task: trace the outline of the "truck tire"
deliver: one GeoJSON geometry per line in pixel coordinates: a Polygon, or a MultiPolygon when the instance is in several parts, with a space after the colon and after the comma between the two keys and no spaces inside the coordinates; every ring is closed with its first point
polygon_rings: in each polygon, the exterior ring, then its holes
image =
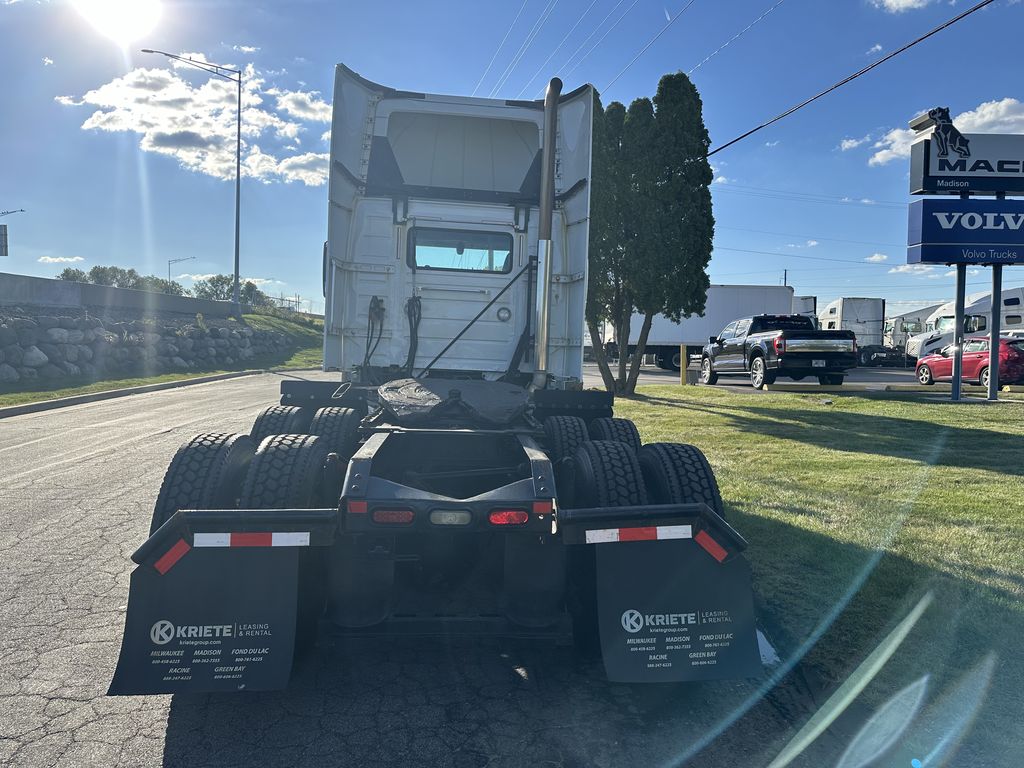
{"type": "Polygon", "coordinates": [[[326,445],[329,451],[337,454],[343,460],[347,462],[355,451],[359,437],[358,431],[361,419],[357,411],[351,408],[339,407],[325,407],[317,410],[308,428],[308,434],[319,436],[326,445]]]}
{"type": "Polygon", "coordinates": [[[313,409],[294,406],[273,405],[266,408],[257,416],[250,434],[258,446],[270,435],[283,434],[302,434],[308,429],[314,413],[313,409]]]}
{"type": "Polygon", "coordinates": [[[858,364],[863,367],[869,367],[873,365],[872,361],[872,357],[871,353],[866,350],[861,350],[858,355],[858,364]]]}
{"type": "Polygon", "coordinates": [[[624,443],[614,440],[598,440],[581,443],[573,456],[574,504],[578,507],[607,507],[641,505],[649,502],[635,450],[624,443]]]}
{"type": "Polygon", "coordinates": [[[637,456],[651,503],[658,504],[703,503],[724,519],[725,513],[720,491],[712,469],[703,453],[693,445],[666,443],[656,443],[643,446],[637,456]]]}
{"type": "Polygon", "coordinates": [[[591,421],[589,427],[589,435],[592,440],[603,441],[617,441],[625,444],[635,451],[641,448],[641,439],[637,427],[631,420],[619,418],[598,418],[591,421]]]}
{"type": "MultiPolygon", "coordinates": [[[[619,441],[591,441],[580,444],[573,457],[573,505],[579,507],[609,507],[647,504],[647,494],[635,451],[619,441]]],[[[578,652],[586,657],[596,658],[600,653],[600,638],[597,615],[595,547],[591,544],[572,547],[567,554],[569,583],[568,600],[573,623],[573,641],[578,652]]]]}
{"type": "Polygon", "coordinates": [[[701,361],[701,368],[700,379],[702,384],[709,385],[713,385],[717,383],[718,377],[713,369],[711,359],[705,356],[701,361]]]}
{"type": "Polygon", "coordinates": [[[550,416],[545,418],[543,424],[549,456],[552,462],[558,462],[573,456],[580,445],[589,439],[586,422],[581,418],[573,416],[550,416]]]}
{"type": "Polygon", "coordinates": [[[669,356],[669,369],[676,372],[680,372],[682,365],[682,356],[680,351],[677,350],[669,356]]]}
{"type": "Polygon", "coordinates": [[[172,459],[165,474],[155,505],[150,530],[150,536],[179,509],[222,509],[235,507],[241,485],[256,449],[255,443],[248,435],[207,433],[195,436],[179,448],[172,459]]]}
{"type": "Polygon", "coordinates": [[[299,509],[316,508],[323,502],[321,497],[324,484],[324,468],[329,451],[326,441],[317,436],[301,434],[279,434],[267,437],[260,445],[253,458],[245,477],[239,500],[239,507],[243,509],[299,509]]]}
{"type": "MultiPolygon", "coordinates": [[[[337,498],[327,499],[327,487],[333,485],[326,476],[325,468],[329,452],[325,441],[319,436],[300,434],[281,434],[268,437],[260,444],[247,472],[238,505],[243,509],[308,509],[337,503],[337,498]]],[[[301,547],[299,554],[298,586],[296,598],[296,650],[298,654],[310,647],[316,636],[317,622],[326,605],[326,573],[324,549],[320,547],[301,547]]]]}
{"type": "Polygon", "coordinates": [[[768,385],[774,384],[776,379],[776,374],[768,370],[763,356],[756,355],[750,359],[750,378],[752,386],[756,389],[763,389],[768,385]]]}

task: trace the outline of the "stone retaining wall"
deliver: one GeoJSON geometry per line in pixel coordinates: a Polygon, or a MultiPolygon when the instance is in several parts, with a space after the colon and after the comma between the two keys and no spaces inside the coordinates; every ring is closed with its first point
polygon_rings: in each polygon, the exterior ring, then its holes
{"type": "Polygon", "coordinates": [[[204,321],[196,317],[169,315],[140,319],[111,316],[101,318],[84,312],[73,314],[64,309],[58,314],[35,308],[0,307],[0,386],[20,388],[34,381],[83,376],[91,379],[122,378],[192,370],[208,370],[232,366],[240,362],[287,351],[293,345],[287,335],[274,331],[255,330],[241,322],[229,320],[204,321]]]}

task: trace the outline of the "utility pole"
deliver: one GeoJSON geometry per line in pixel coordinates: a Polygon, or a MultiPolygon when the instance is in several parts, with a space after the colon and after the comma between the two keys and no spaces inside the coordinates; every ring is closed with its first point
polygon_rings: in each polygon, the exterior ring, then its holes
{"type": "Polygon", "coordinates": [[[171,265],[173,264],[195,259],[195,256],[191,256],[189,257],[185,257],[174,259],[169,259],[167,263],[168,263],[168,282],[172,282],[171,273],[171,265]]]}
{"type": "Polygon", "coordinates": [[[783,286],[788,286],[788,270],[784,268],[783,286]]]}

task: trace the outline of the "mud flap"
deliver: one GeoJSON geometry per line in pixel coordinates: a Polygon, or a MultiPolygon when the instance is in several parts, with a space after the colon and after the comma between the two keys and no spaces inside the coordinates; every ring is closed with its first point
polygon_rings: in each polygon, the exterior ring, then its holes
{"type": "MultiPolygon", "coordinates": [[[[742,538],[705,505],[666,505],[613,510],[600,510],[573,538],[581,544],[595,546],[597,615],[602,655],[608,679],[617,682],[653,683],[757,677],[761,672],[753,605],[750,566],[739,552],[746,546],[742,538]]],[[[589,510],[572,510],[586,518],[589,510]]]]}
{"type": "Polygon", "coordinates": [[[179,512],[132,557],[141,564],[132,572],[124,636],[119,660],[107,695],[126,695],[283,689],[287,686],[295,654],[300,557],[305,547],[328,543],[333,536],[334,510],[258,511],[233,513],[226,523],[223,513],[179,512]]]}

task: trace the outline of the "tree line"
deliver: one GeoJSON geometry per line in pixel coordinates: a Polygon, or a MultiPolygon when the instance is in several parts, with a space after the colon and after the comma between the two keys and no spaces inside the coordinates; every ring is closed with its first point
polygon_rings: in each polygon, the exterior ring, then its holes
{"type": "MultiPolygon", "coordinates": [[[[189,296],[197,298],[228,301],[232,299],[233,276],[221,274],[213,275],[205,279],[195,281],[191,289],[186,289],[179,282],[151,275],[140,275],[135,269],[98,265],[91,268],[88,272],[74,268],[65,268],[56,278],[63,280],[155,292],[179,296],[189,296]]],[[[269,306],[273,303],[269,296],[252,281],[247,280],[240,283],[240,298],[242,302],[251,306],[269,306]]]]}

